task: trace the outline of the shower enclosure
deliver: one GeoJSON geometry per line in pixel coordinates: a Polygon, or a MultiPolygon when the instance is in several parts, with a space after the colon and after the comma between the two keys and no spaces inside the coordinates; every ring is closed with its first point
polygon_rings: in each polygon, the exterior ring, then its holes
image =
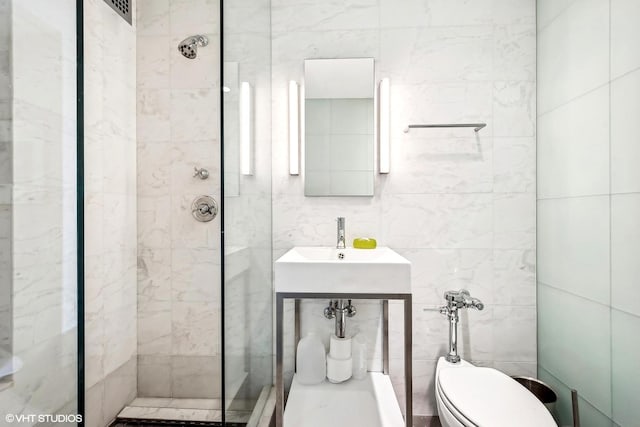
{"type": "Polygon", "coordinates": [[[0,0],[0,414],[4,415],[84,415],[85,426],[105,427],[125,409],[128,416],[143,418],[158,407],[171,419],[182,410],[205,414],[208,421],[257,425],[272,389],[272,368],[270,44],[270,4],[256,1],[227,4],[208,0],[79,0],[0,0]]]}
{"type": "Polygon", "coordinates": [[[170,0],[161,4],[155,0],[137,0],[134,19],[135,53],[136,138],[138,279],[137,312],[137,398],[132,405],[158,405],[166,409],[207,409],[215,421],[257,424],[272,384],[271,198],[269,4],[250,3],[170,0]],[[249,6],[258,8],[252,14],[257,20],[248,27],[245,17],[249,6]],[[199,202],[204,196],[213,207],[212,198],[218,205],[218,215],[199,202]]]}

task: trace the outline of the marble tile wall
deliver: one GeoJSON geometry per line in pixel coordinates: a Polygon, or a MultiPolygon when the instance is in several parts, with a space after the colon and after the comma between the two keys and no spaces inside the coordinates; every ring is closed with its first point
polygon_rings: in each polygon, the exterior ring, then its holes
{"type": "Polygon", "coordinates": [[[11,56],[11,2],[7,0],[0,0],[0,60],[0,350],[11,354],[12,340],[12,311],[11,296],[12,292],[11,263],[12,258],[11,249],[12,211],[11,207],[12,161],[12,135],[11,104],[12,94],[11,56]]]}
{"type": "MultiPolygon", "coordinates": [[[[2,318],[3,336],[8,326],[12,353],[22,366],[15,364],[11,382],[3,384],[0,394],[0,412],[7,414],[76,413],[77,320],[76,301],[76,92],[76,50],[75,1],[64,0],[55,4],[42,0],[29,0],[18,2],[0,1],[0,59],[0,115],[0,210],[3,216],[0,220],[1,238],[0,258],[11,256],[9,264],[1,264],[2,302],[11,305],[9,320],[2,318]],[[10,287],[7,299],[7,283],[10,287]]],[[[7,359],[3,353],[3,367],[7,359]]]]}
{"type": "Polygon", "coordinates": [[[220,217],[208,223],[197,222],[191,215],[191,203],[197,195],[209,195],[220,201],[219,114],[219,2],[211,0],[137,0],[137,55],[133,60],[137,65],[136,85],[137,155],[137,216],[138,228],[137,311],[138,395],[144,397],[216,398],[220,396],[220,217]],[[182,56],[177,48],[180,41],[196,34],[205,35],[209,40],[208,46],[199,48],[197,58],[192,60],[182,56]],[[195,167],[209,170],[209,179],[201,180],[193,176],[195,167]]]}
{"type": "Polygon", "coordinates": [[[640,113],[640,57],[633,47],[640,34],[634,19],[640,12],[639,2],[624,0],[605,1],[559,2],[538,1],[538,202],[538,251],[539,374],[559,392],[558,408],[562,424],[571,424],[570,388],[576,388],[580,396],[581,422],[585,425],[603,426],[632,425],[640,416],[640,410],[634,400],[640,375],[637,361],[640,357],[640,346],[631,337],[640,325],[640,312],[632,302],[640,298],[637,256],[640,246],[640,176],[636,165],[640,159],[640,146],[632,118],[640,113]]]}
{"type": "Polygon", "coordinates": [[[85,48],[84,54],[85,72],[85,133],[84,137],[85,159],[85,373],[87,408],[87,426],[106,426],[136,394],[137,330],[137,299],[136,148],[136,25],[129,25],[102,0],[87,0],[84,5],[85,48]]]}
{"type": "MultiPolygon", "coordinates": [[[[294,245],[335,245],[335,217],[345,215],[348,241],[359,236],[377,237],[379,244],[391,247],[412,261],[414,356],[414,414],[423,415],[436,414],[433,387],[436,359],[445,353],[448,336],[446,319],[433,310],[442,303],[444,290],[466,288],[486,303],[485,311],[465,313],[462,319],[463,356],[478,364],[499,368],[510,374],[536,374],[535,216],[536,58],[535,1],[527,0],[442,1],[438,0],[364,0],[321,3],[298,0],[272,0],[273,196],[273,238],[274,260],[294,245]],[[373,198],[303,197],[304,177],[288,176],[287,115],[287,81],[302,82],[304,58],[374,57],[377,79],[391,78],[391,174],[376,176],[373,198]],[[401,130],[409,123],[448,123],[484,121],[488,125],[475,136],[471,130],[417,130],[405,135],[401,130]]],[[[364,333],[370,345],[370,369],[379,369],[379,305],[358,303],[362,309],[351,321],[352,330],[364,333]]],[[[322,317],[322,304],[307,304],[304,308],[303,329],[318,329],[329,334],[333,324],[322,317]]],[[[391,373],[400,399],[402,342],[391,342],[391,373]]],[[[393,336],[400,331],[399,306],[391,306],[393,336]]]]}

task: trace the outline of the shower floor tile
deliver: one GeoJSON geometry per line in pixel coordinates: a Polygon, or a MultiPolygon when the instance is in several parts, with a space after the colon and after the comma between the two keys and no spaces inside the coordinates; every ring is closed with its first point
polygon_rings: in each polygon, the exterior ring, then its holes
{"type": "Polygon", "coordinates": [[[160,407],[127,406],[118,415],[119,419],[154,420],[188,421],[209,422],[218,422],[222,420],[221,410],[198,409],[188,408],[160,407]]]}
{"type": "Polygon", "coordinates": [[[166,408],[189,409],[220,410],[221,408],[221,403],[220,399],[189,399],[167,398],[137,398],[128,406],[133,407],[147,407],[166,408]]]}
{"type": "MultiPolygon", "coordinates": [[[[153,422],[175,421],[189,425],[189,423],[209,423],[213,425],[222,421],[221,399],[185,399],[163,398],[137,398],[126,407],[118,414],[116,426],[143,425],[140,423],[145,422],[144,426],[153,426],[153,422]]],[[[225,415],[228,422],[243,424],[247,422],[251,414],[251,410],[228,410],[225,415]]]]}

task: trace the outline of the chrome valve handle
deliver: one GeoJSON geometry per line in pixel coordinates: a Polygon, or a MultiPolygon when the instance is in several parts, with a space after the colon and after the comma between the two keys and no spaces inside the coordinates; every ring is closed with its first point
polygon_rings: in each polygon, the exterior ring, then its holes
{"type": "Polygon", "coordinates": [[[218,211],[218,207],[216,202],[213,198],[209,196],[203,195],[195,199],[192,204],[192,214],[197,221],[204,222],[208,222],[213,220],[217,215],[218,211]]]}
{"type": "Polygon", "coordinates": [[[351,299],[348,300],[348,304],[345,308],[347,317],[354,317],[356,314],[356,308],[351,303],[351,299]]]}
{"type": "Polygon", "coordinates": [[[209,173],[207,169],[194,167],[194,170],[195,172],[193,176],[194,178],[197,177],[203,180],[204,180],[208,179],[209,175],[209,173]]]}

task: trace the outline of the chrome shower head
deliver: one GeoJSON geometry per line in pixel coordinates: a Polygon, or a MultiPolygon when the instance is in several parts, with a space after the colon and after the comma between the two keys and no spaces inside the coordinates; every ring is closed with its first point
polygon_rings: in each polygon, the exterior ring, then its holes
{"type": "Polygon", "coordinates": [[[197,55],[197,47],[203,47],[208,45],[208,40],[205,36],[201,35],[195,35],[185,39],[179,43],[178,49],[185,58],[191,59],[195,59],[197,55]]]}

